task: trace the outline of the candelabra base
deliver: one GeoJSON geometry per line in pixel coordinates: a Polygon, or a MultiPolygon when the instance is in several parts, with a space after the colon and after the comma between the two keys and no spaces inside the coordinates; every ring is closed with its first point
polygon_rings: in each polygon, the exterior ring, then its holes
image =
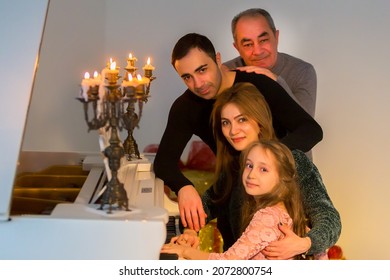
{"type": "Polygon", "coordinates": [[[124,141],[123,145],[127,160],[131,162],[132,158],[138,159],[142,159],[141,158],[139,151],[138,146],[132,134],[129,134],[125,141],[124,141]]]}
{"type": "Polygon", "coordinates": [[[125,154],[123,148],[119,144],[120,142],[116,127],[116,119],[112,118],[110,123],[111,127],[111,133],[109,143],[111,144],[104,150],[104,154],[108,160],[108,164],[111,171],[111,179],[107,184],[106,189],[103,194],[101,202],[101,210],[105,204],[109,205],[108,213],[112,213],[112,205],[117,205],[118,208],[128,211],[128,199],[126,191],[123,184],[119,181],[118,176],[118,171],[121,165],[121,160],[125,154]]]}
{"type": "Polygon", "coordinates": [[[108,204],[108,209],[107,213],[110,214],[112,213],[112,210],[120,210],[131,211],[128,207],[128,199],[126,191],[123,184],[118,182],[116,182],[112,183],[111,180],[107,185],[106,189],[103,194],[100,204],[99,210],[104,210],[104,206],[108,204]]]}

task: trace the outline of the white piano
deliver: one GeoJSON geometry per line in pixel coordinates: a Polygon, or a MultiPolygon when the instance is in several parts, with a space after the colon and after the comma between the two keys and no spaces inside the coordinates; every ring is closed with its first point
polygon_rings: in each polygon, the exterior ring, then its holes
{"type": "MultiPolygon", "coordinates": [[[[14,178],[19,162],[20,144],[22,139],[35,72],[48,1],[41,0],[32,2],[21,1],[2,3],[0,11],[2,18],[13,17],[19,18],[13,25],[13,38],[7,38],[1,48],[0,59],[8,66],[0,68],[0,74],[3,79],[0,108],[0,118],[4,121],[0,127],[2,154],[0,161],[0,259],[16,260],[43,259],[91,259],[136,260],[160,258],[160,249],[166,240],[168,218],[177,215],[177,205],[165,198],[162,181],[155,177],[151,169],[151,162],[146,158],[136,162],[123,163],[119,176],[124,183],[128,194],[130,211],[117,210],[110,214],[97,209],[100,205],[95,203],[104,186],[106,171],[101,155],[91,155],[83,159],[83,168],[89,173],[74,203],[61,203],[55,206],[49,215],[28,214],[22,215],[10,215],[14,178]],[[21,5],[32,12],[19,16],[21,5]],[[27,25],[30,32],[24,32],[27,25]]],[[[7,35],[7,25],[0,28],[0,35],[7,35]]]]}
{"type": "Polygon", "coordinates": [[[99,210],[100,204],[98,200],[101,196],[107,181],[107,174],[101,154],[94,156],[87,156],[83,162],[83,169],[88,171],[88,175],[74,202],[75,203],[60,203],[56,205],[49,215],[34,215],[28,214],[11,216],[5,221],[0,221],[0,259],[152,259],[160,259],[160,248],[166,242],[168,221],[177,233],[175,222],[178,222],[177,204],[169,199],[164,193],[164,186],[162,181],[154,176],[151,163],[145,156],[143,160],[131,161],[124,160],[118,175],[119,180],[123,183],[128,197],[130,211],[116,210],[109,214],[107,210],[99,210]]]}

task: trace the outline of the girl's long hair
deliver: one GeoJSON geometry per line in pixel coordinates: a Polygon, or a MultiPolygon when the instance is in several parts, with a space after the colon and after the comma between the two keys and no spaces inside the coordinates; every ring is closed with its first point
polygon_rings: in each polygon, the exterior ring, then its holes
{"type": "Polygon", "coordinates": [[[291,152],[287,146],[276,140],[261,140],[258,142],[254,142],[242,152],[240,161],[242,166],[241,171],[242,176],[247,157],[250,151],[255,147],[259,146],[270,152],[274,155],[277,169],[279,176],[279,181],[278,183],[271,192],[263,195],[253,196],[246,193],[242,184],[241,185],[243,192],[244,202],[242,206],[242,223],[241,230],[244,231],[257,211],[266,207],[272,206],[282,202],[293,221],[293,230],[298,236],[303,237],[306,233],[306,226],[307,224],[302,203],[300,190],[296,168],[295,161],[291,152]]]}

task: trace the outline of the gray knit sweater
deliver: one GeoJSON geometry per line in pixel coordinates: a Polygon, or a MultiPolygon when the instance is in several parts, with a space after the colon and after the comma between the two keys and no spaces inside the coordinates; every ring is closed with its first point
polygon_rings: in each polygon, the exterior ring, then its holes
{"type": "MultiPolygon", "coordinates": [[[[308,234],[311,240],[312,244],[308,254],[310,255],[324,252],[336,243],[341,233],[341,221],[339,213],[335,208],[328,194],[320,174],[316,166],[307,157],[304,153],[298,150],[293,150],[293,155],[296,163],[305,213],[309,220],[311,229],[308,234]]],[[[202,198],[203,206],[208,216],[208,221],[217,218],[217,226],[222,235],[224,242],[224,250],[230,247],[240,236],[240,220],[242,200],[239,188],[240,184],[236,184],[232,191],[229,200],[222,205],[216,206],[212,201],[214,194],[212,186],[203,194],[202,198]]],[[[241,177],[237,175],[237,181],[241,177]]]]}
{"type": "MultiPolygon", "coordinates": [[[[317,80],[316,72],[314,68],[311,64],[293,56],[283,53],[278,53],[277,57],[277,61],[274,67],[270,70],[278,76],[277,82],[313,117],[315,115],[317,80]]],[[[245,66],[245,63],[240,56],[224,63],[229,69],[235,69],[236,67],[245,66]]]]}

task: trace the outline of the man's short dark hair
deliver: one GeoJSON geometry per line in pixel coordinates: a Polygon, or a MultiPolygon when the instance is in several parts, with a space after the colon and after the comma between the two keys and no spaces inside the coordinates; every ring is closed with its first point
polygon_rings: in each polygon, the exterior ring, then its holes
{"type": "Polygon", "coordinates": [[[175,45],[172,52],[171,59],[171,63],[175,69],[175,62],[181,59],[186,56],[191,49],[197,48],[203,51],[216,62],[216,52],[214,47],[212,43],[206,36],[195,33],[189,33],[180,38],[175,45]]]}

